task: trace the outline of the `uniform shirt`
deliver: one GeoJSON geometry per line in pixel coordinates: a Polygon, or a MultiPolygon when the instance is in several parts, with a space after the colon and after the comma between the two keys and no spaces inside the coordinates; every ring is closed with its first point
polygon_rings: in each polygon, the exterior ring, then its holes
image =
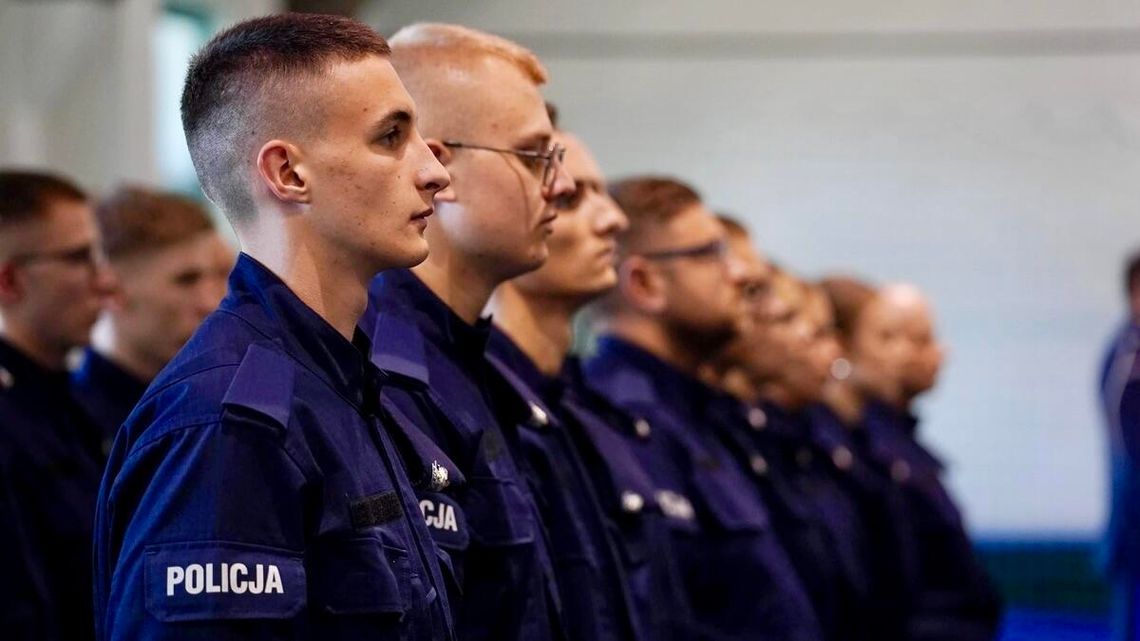
{"type": "Polygon", "coordinates": [[[1111,505],[1108,525],[1105,536],[1102,560],[1110,574],[1118,576],[1140,577],[1140,360],[1136,357],[1140,349],[1140,326],[1128,322],[1112,339],[1103,362],[1099,385],[1109,442],[1111,485],[1111,505]]]}
{"type": "Polygon", "coordinates": [[[865,456],[866,430],[860,425],[848,427],[829,407],[813,404],[806,411],[811,438],[822,458],[829,463],[840,486],[855,505],[864,528],[863,565],[870,595],[866,618],[869,638],[896,641],[904,639],[907,622],[918,583],[917,554],[914,541],[908,534],[907,517],[900,487],[888,477],[880,473],[865,456]]]}
{"type": "Polygon", "coordinates": [[[616,542],[611,538],[596,489],[586,471],[561,408],[562,384],[558,378],[544,375],[521,349],[502,331],[493,328],[489,342],[488,359],[519,396],[528,402],[531,414],[521,430],[525,469],[546,525],[564,609],[564,616],[570,639],[584,641],[635,640],[637,626],[631,617],[631,598],[627,589],[624,567],[619,561],[616,542]]]}
{"type": "Polygon", "coordinates": [[[941,482],[942,462],[915,440],[917,421],[913,416],[873,400],[866,407],[864,417],[866,435],[865,454],[879,470],[899,486],[905,511],[905,521],[917,555],[917,584],[914,589],[915,597],[908,623],[908,638],[918,641],[982,641],[994,638],[1001,614],[1000,598],[973,548],[956,505],[941,482]]]}
{"type": "Polygon", "coordinates": [[[102,450],[104,457],[108,454],[118,428],[126,419],[145,392],[147,384],[96,350],[88,347],[84,352],[79,368],[71,374],[71,384],[74,397],[97,425],[102,439],[102,450]]]}
{"type": "Polygon", "coordinates": [[[820,640],[822,635],[808,598],[773,529],[768,511],[758,492],[717,438],[712,407],[716,392],[641,349],[614,337],[601,338],[597,353],[584,366],[591,386],[628,412],[642,416],[657,432],[651,448],[639,453],[653,480],[663,488],[657,497],[666,513],[689,516],[683,527],[678,519],[672,533],[700,639],[820,640]]]}
{"type": "Polygon", "coordinates": [[[768,506],[773,525],[812,602],[827,639],[846,641],[881,638],[868,636],[870,592],[864,560],[864,530],[856,507],[832,476],[826,460],[813,445],[805,422],[774,404],[751,407],[724,393],[716,404],[719,408],[717,426],[726,445],[746,475],[752,478],[768,506]]]}
{"type": "Polygon", "coordinates": [[[93,638],[90,555],[95,504],[101,471],[98,429],[71,399],[67,372],[44,369],[4,340],[0,340],[0,636],[16,639],[73,641],[93,638]]]}
{"type": "Polygon", "coordinates": [[[158,376],[117,436],[99,497],[95,552],[97,629],[102,640],[183,639],[453,639],[453,628],[437,550],[424,524],[403,459],[416,479],[423,479],[422,463],[404,427],[374,408],[375,386],[384,382],[366,359],[367,341],[361,334],[353,344],[304,304],[276,275],[243,253],[229,279],[230,292],[178,355],[158,376]]]}
{"type": "Polygon", "coordinates": [[[371,361],[394,378],[381,392],[381,405],[415,424],[456,463],[468,482],[460,491],[419,493],[423,513],[438,544],[448,551],[463,597],[456,600],[456,620],[461,639],[484,641],[539,641],[563,638],[559,597],[542,522],[519,465],[521,449],[517,423],[529,416],[529,407],[499,378],[484,356],[491,323],[485,319],[473,326],[463,321],[409,270],[392,270],[377,277],[370,288],[369,305],[360,326],[375,339],[371,361]]]}
{"type": "Polygon", "coordinates": [[[656,486],[638,455],[639,449],[648,455],[655,433],[646,419],[626,413],[586,384],[579,359],[571,357],[565,361],[561,375],[563,385],[558,405],[593,483],[613,537],[618,543],[638,637],[646,640],[679,641],[693,639],[695,627],[671,535],[671,520],[684,529],[692,515],[664,513],[657,497],[661,489],[656,486]]]}

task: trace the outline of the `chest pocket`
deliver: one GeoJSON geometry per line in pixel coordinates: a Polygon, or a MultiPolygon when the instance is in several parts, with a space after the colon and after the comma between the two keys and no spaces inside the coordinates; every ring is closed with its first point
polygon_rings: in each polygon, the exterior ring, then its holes
{"type": "Polygon", "coordinates": [[[307,560],[312,581],[310,603],[319,638],[395,638],[404,641],[419,641],[433,638],[432,604],[439,598],[434,589],[428,587],[424,577],[414,569],[408,551],[392,545],[386,545],[373,536],[331,537],[316,544],[307,560]]]}

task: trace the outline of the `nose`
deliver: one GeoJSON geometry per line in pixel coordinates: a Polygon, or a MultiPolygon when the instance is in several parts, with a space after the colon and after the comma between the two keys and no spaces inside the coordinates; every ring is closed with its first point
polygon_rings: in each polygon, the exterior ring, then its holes
{"type": "Polygon", "coordinates": [[[560,197],[571,194],[575,188],[575,184],[573,179],[563,165],[559,164],[556,169],[555,176],[553,182],[544,190],[543,195],[544,200],[549,203],[560,197]]]}
{"type": "Polygon", "coordinates": [[[604,193],[600,194],[592,192],[590,198],[599,198],[599,205],[595,221],[595,228],[600,235],[608,235],[619,234],[628,228],[629,222],[624,212],[611,197],[604,193]]]}
{"type": "Polygon", "coordinates": [[[449,186],[451,182],[450,176],[448,172],[422,138],[417,134],[417,145],[420,149],[420,153],[424,162],[416,174],[416,185],[417,189],[428,192],[433,195],[449,186]]]}
{"type": "Polygon", "coordinates": [[[730,282],[739,287],[744,283],[747,272],[746,264],[730,253],[725,258],[725,268],[730,282]]]}
{"type": "Polygon", "coordinates": [[[115,293],[119,285],[117,277],[109,264],[105,259],[100,257],[93,263],[92,284],[92,288],[95,294],[101,298],[105,298],[109,297],[115,293]]]}

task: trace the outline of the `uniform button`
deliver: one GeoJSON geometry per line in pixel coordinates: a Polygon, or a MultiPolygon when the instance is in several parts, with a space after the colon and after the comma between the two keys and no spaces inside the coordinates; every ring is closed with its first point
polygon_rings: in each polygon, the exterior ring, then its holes
{"type": "Polygon", "coordinates": [[[750,461],[750,466],[753,472],[758,476],[763,476],[767,474],[769,467],[764,457],[758,454],[756,454],[751,456],[750,461]]]}
{"type": "Polygon", "coordinates": [[[644,499],[640,494],[630,491],[624,491],[621,498],[622,507],[625,512],[633,514],[638,513],[643,509],[645,503],[644,499]]]}
{"type": "Polygon", "coordinates": [[[545,427],[549,424],[549,418],[546,412],[534,402],[530,402],[530,407],[531,413],[530,424],[534,427],[540,428],[545,427]]]}
{"type": "Polygon", "coordinates": [[[449,477],[449,470],[438,462],[433,460],[432,465],[430,486],[433,491],[441,491],[450,485],[449,477]]]}
{"type": "Polygon", "coordinates": [[[752,428],[757,431],[763,430],[767,425],[767,417],[765,412],[759,408],[751,408],[748,413],[748,420],[752,428]]]}
{"type": "Polygon", "coordinates": [[[10,389],[14,384],[14,377],[8,369],[0,367],[0,389],[10,389]]]}
{"type": "Polygon", "coordinates": [[[902,460],[895,460],[890,467],[890,473],[893,480],[897,483],[905,483],[911,476],[911,469],[908,463],[902,460]]]}
{"type": "Polygon", "coordinates": [[[845,471],[850,469],[853,463],[853,454],[846,446],[839,446],[832,451],[831,458],[833,463],[837,469],[845,471]]]}
{"type": "Polygon", "coordinates": [[[648,421],[643,418],[640,418],[635,421],[634,426],[635,431],[638,437],[642,439],[647,439],[651,433],[651,427],[648,421]]]}

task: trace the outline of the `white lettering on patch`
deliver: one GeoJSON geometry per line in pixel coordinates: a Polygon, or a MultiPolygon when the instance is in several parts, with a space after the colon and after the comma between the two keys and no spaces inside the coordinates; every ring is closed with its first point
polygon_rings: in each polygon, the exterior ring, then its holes
{"type": "Polygon", "coordinates": [[[424,499],[420,501],[421,512],[422,511],[427,525],[434,528],[454,532],[458,532],[458,525],[454,507],[445,503],[437,504],[429,499],[424,499]]]}
{"type": "Polygon", "coordinates": [[[285,594],[282,577],[278,566],[271,564],[254,564],[252,580],[249,569],[244,563],[206,563],[204,564],[190,564],[186,567],[170,566],[166,567],[166,595],[170,597],[175,596],[176,588],[180,588],[188,595],[211,594],[285,594]]]}

